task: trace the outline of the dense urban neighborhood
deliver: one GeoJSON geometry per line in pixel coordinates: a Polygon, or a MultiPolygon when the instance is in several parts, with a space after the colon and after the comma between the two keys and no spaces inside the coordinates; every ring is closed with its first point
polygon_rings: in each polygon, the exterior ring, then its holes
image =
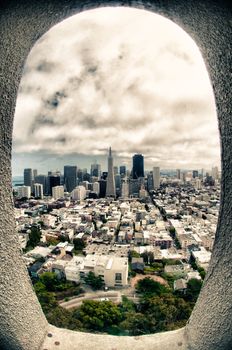
{"type": "MultiPolygon", "coordinates": [[[[187,322],[198,295],[209,265],[216,230],[220,198],[220,184],[218,170],[214,168],[211,175],[201,174],[197,171],[185,172],[178,170],[174,173],[162,175],[158,167],[148,174],[127,174],[125,170],[120,174],[114,172],[112,158],[110,149],[108,175],[105,180],[94,172],[93,166],[90,181],[83,180],[67,191],[69,183],[64,178],[64,185],[59,184],[52,187],[50,194],[44,194],[43,185],[36,182],[30,186],[26,185],[14,187],[15,216],[18,234],[24,260],[39,300],[49,322],[57,326],[86,331],[107,332],[111,334],[132,335],[144,334],[181,327],[187,322]],[[105,181],[105,194],[101,197],[100,190],[101,181],[105,181]],[[24,194],[28,187],[28,193],[33,188],[31,197],[24,194]],[[115,181],[120,177],[120,185],[115,187],[115,181]],[[39,186],[41,191],[39,195],[35,193],[39,186]]],[[[133,169],[136,167],[137,157],[133,169]]]]}

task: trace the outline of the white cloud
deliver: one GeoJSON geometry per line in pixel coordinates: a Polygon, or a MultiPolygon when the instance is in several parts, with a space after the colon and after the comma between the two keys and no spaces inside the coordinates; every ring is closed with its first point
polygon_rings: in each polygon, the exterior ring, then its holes
{"type": "Polygon", "coordinates": [[[213,95],[207,72],[199,51],[192,39],[179,27],[165,18],[142,10],[115,8],[105,8],[81,13],[68,19],[54,27],[39,40],[30,53],[24,71],[17,102],[14,129],[14,154],[40,152],[66,156],[68,161],[69,154],[100,155],[105,153],[110,144],[124,163],[136,152],[144,153],[147,167],[151,167],[155,160],[162,167],[175,167],[179,166],[194,167],[210,166],[219,162],[219,139],[213,95]]]}

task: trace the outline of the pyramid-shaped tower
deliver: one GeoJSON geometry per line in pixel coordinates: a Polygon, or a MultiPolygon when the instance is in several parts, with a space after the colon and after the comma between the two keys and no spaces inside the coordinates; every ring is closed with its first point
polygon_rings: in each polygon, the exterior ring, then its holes
{"type": "Polygon", "coordinates": [[[115,197],[116,195],[115,186],[115,182],[113,168],[113,159],[112,154],[111,147],[109,148],[108,163],[108,174],[107,178],[106,193],[106,197],[115,197]]]}

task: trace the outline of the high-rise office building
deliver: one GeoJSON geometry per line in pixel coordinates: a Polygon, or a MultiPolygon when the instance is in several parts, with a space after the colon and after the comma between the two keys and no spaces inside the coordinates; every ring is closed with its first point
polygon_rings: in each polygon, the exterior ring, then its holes
{"type": "Polygon", "coordinates": [[[72,191],[77,185],[77,166],[71,166],[67,165],[65,166],[64,167],[64,184],[67,192],[72,192],[72,191]]]}
{"type": "Polygon", "coordinates": [[[126,177],[122,179],[122,184],[121,197],[124,198],[128,198],[129,196],[129,187],[128,178],[126,177]]]}
{"type": "Polygon", "coordinates": [[[134,179],[130,178],[129,181],[129,195],[134,197],[138,197],[139,196],[139,192],[141,184],[140,185],[139,179],[134,179]]]}
{"type": "Polygon", "coordinates": [[[108,173],[109,172],[102,172],[102,174],[101,178],[105,180],[107,179],[108,173]]]}
{"type": "Polygon", "coordinates": [[[115,197],[116,193],[115,188],[115,183],[113,167],[113,159],[111,150],[111,146],[109,149],[108,162],[108,173],[107,178],[106,193],[106,197],[115,197]]]}
{"type": "Polygon", "coordinates": [[[181,170],[180,169],[176,169],[176,175],[177,179],[181,179],[181,170]]]}
{"type": "Polygon", "coordinates": [[[119,171],[121,176],[126,176],[126,166],[120,166],[120,170],[119,171]]]}
{"type": "Polygon", "coordinates": [[[47,194],[48,192],[48,177],[46,175],[42,175],[40,174],[36,176],[35,179],[35,183],[40,184],[43,186],[43,194],[47,194]]]}
{"type": "Polygon", "coordinates": [[[114,175],[118,174],[118,166],[115,166],[113,167],[114,175]]]}
{"type": "Polygon", "coordinates": [[[32,183],[33,177],[32,170],[31,168],[28,168],[24,169],[24,184],[25,186],[29,186],[32,187],[32,183]]]}
{"type": "Polygon", "coordinates": [[[61,180],[60,176],[58,175],[51,175],[49,176],[48,177],[48,194],[51,195],[52,195],[52,188],[58,186],[60,186],[61,182],[60,180],[61,180]]]}
{"type": "Polygon", "coordinates": [[[104,198],[106,195],[106,188],[107,180],[103,178],[102,177],[99,181],[99,188],[100,186],[99,191],[99,198],[104,198]]]}
{"type": "Polygon", "coordinates": [[[61,178],[61,172],[58,170],[54,171],[48,171],[48,176],[55,175],[56,176],[60,176],[61,178]]]}
{"type": "Polygon", "coordinates": [[[185,184],[186,182],[186,172],[183,172],[182,170],[181,174],[180,178],[181,176],[181,182],[185,184]]]}
{"type": "Polygon", "coordinates": [[[37,169],[33,169],[33,181],[38,174],[38,170],[37,169]]]}
{"type": "Polygon", "coordinates": [[[202,188],[202,183],[201,179],[196,179],[195,187],[198,191],[199,190],[202,188]]]}
{"type": "Polygon", "coordinates": [[[139,191],[139,198],[144,199],[148,196],[148,194],[146,190],[144,185],[142,185],[139,191]]]}
{"type": "Polygon", "coordinates": [[[214,180],[218,180],[219,178],[219,171],[217,166],[213,167],[212,168],[211,174],[214,180]]]}
{"type": "Polygon", "coordinates": [[[193,170],[192,174],[193,176],[193,178],[197,178],[199,175],[198,170],[193,170]]]}
{"type": "Polygon", "coordinates": [[[115,182],[116,194],[117,196],[121,196],[121,178],[120,174],[116,173],[118,174],[115,174],[115,182]]]}
{"type": "Polygon", "coordinates": [[[93,185],[93,192],[94,192],[98,195],[99,195],[100,189],[100,187],[99,182],[94,182],[93,185]]]}
{"type": "Polygon", "coordinates": [[[90,174],[86,172],[86,173],[83,174],[83,181],[87,181],[90,182],[91,180],[91,175],[90,174]]]}
{"type": "Polygon", "coordinates": [[[158,167],[153,167],[153,183],[154,189],[156,189],[160,187],[160,168],[158,167]]]}
{"type": "Polygon", "coordinates": [[[83,181],[83,173],[82,169],[78,168],[77,171],[77,181],[78,183],[82,181],[83,181]]]}
{"type": "Polygon", "coordinates": [[[101,165],[99,164],[95,164],[97,163],[91,165],[91,171],[90,175],[93,177],[95,177],[100,178],[101,174],[101,165]]]}
{"type": "Polygon", "coordinates": [[[44,193],[43,189],[43,185],[39,183],[34,183],[33,188],[34,186],[34,196],[39,198],[43,199],[43,191],[44,193]]]}
{"type": "Polygon", "coordinates": [[[149,172],[147,176],[147,190],[148,192],[153,190],[154,189],[153,180],[153,173],[151,172],[149,172]]]}
{"type": "Polygon", "coordinates": [[[133,157],[132,177],[133,179],[137,179],[141,177],[144,177],[144,158],[142,154],[135,154],[133,157]]]}

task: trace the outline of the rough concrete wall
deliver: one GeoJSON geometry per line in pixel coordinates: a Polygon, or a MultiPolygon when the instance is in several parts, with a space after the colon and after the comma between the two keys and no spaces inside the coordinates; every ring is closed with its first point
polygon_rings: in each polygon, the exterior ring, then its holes
{"type": "Polygon", "coordinates": [[[232,348],[231,339],[232,329],[231,300],[231,289],[232,285],[231,268],[232,263],[230,257],[231,250],[232,206],[232,161],[231,152],[232,148],[231,139],[232,135],[231,102],[230,92],[231,86],[231,63],[232,11],[228,1],[204,0],[187,1],[183,0],[137,1],[101,1],[49,0],[45,1],[37,0],[32,1],[26,0],[6,0],[1,2],[0,13],[0,92],[1,96],[0,113],[0,228],[1,259],[0,328],[0,347],[4,349],[38,349],[46,332],[47,324],[39,305],[32,291],[28,277],[20,255],[17,238],[14,231],[14,222],[11,192],[11,145],[13,118],[18,87],[21,77],[24,63],[31,48],[39,37],[45,33],[49,28],[63,19],[80,11],[90,8],[109,5],[123,5],[147,9],[164,15],[178,24],[189,33],[199,46],[205,61],[213,86],[217,107],[222,146],[222,205],[211,266],[207,275],[204,287],[185,331],[188,341],[188,348],[202,350],[223,350],[232,348]]]}
{"type": "Polygon", "coordinates": [[[90,350],[94,349],[101,350],[169,350],[186,350],[186,344],[184,341],[184,328],[166,333],[166,332],[143,336],[124,336],[118,337],[110,335],[99,335],[79,332],[75,332],[65,329],[60,329],[50,325],[49,328],[49,336],[47,336],[45,341],[41,350],[47,349],[52,350],[58,349],[67,350],[90,350]],[[59,343],[59,347],[55,346],[59,343]]]}

